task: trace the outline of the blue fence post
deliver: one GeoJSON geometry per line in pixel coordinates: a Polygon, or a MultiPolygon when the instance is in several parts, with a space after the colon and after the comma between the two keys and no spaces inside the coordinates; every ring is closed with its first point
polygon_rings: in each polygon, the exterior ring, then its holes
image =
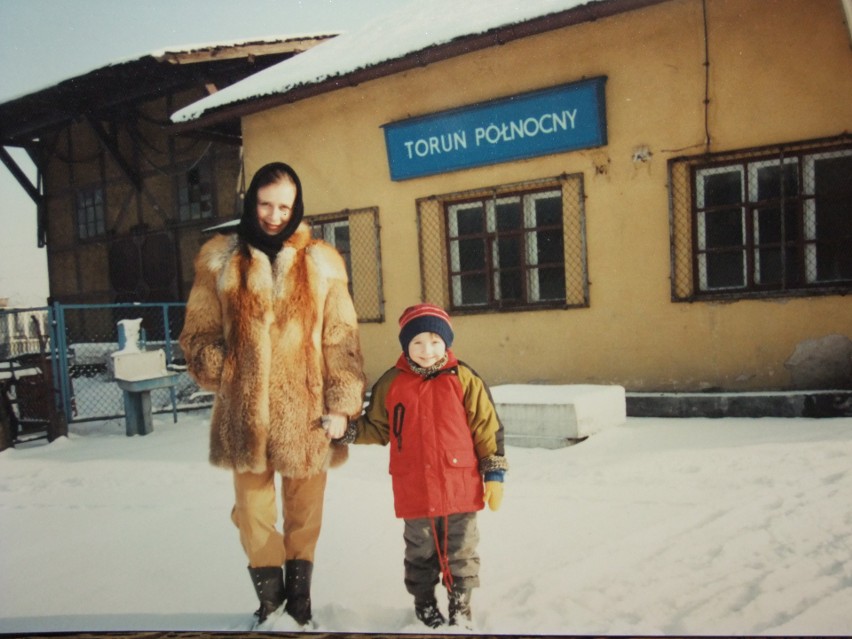
{"type": "MultiPolygon", "coordinates": [[[[167,303],[162,306],[164,329],[164,348],[167,365],[167,367],[171,364],[172,360],[171,335],[170,331],[169,310],[169,304],[167,303]]],[[[169,388],[172,407],[173,419],[173,423],[177,423],[176,391],[174,384],[169,388]]]]}
{"type": "Polygon", "coordinates": [[[70,372],[68,362],[68,355],[67,338],[65,326],[64,310],[58,301],[49,308],[49,322],[51,334],[51,342],[54,346],[54,352],[55,372],[58,368],[58,376],[54,371],[54,378],[58,383],[60,394],[61,408],[69,424],[73,419],[70,392],[70,372]]]}

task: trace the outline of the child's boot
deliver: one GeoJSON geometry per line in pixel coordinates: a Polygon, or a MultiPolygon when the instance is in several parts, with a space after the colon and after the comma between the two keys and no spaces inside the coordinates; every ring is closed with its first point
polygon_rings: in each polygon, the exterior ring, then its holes
{"type": "Polygon", "coordinates": [[[472,614],[470,602],[471,598],[471,590],[462,588],[453,588],[449,593],[449,625],[454,626],[460,626],[467,629],[472,629],[472,614]]]}
{"type": "Polygon", "coordinates": [[[415,612],[418,619],[427,626],[431,628],[437,628],[445,624],[446,620],[438,607],[434,592],[419,594],[415,595],[415,612]]]}

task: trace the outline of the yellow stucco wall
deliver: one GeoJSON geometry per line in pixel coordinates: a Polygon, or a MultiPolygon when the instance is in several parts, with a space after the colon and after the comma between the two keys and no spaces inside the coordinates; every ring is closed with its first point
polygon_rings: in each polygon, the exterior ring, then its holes
{"type": "MultiPolygon", "coordinates": [[[[247,175],[264,163],[279,159],[292,163],[302,177],[308,214],[370,206],[379,206],[386,321],[361,325],[368,377],[372,380],[393,362],[398,353],[396,318],[406,306],[419,301],[420,287],[415,200],[422,197],[571,173],[582,173],[585,181],[590,308],[458,316],[454,320],[457,354],[476,368],[489,382],[619,383],[631,390],[694,390],[714,387],[735,390],[790,387],[791,378],[784,364],[801,341],[837,334],[852,338],[852,296],[839,296],[687,303],[671,302],[667,160],[705,150],[705,107],[704,27],[701,0],[674,0],[658,6],[517,41],[249,116],[243,122],[247,175]],[[389,179],[382,124],[595,76],[606,76],[607,146],[398,182],[389,179]],[[632,151],[643,145],[651,150],[650,162],[634,164],[632,151]]],[[[712,152],[832,136],[852,130],[852,51],[839,0],[708,0],[709,72],[709,128],[712,152]]]]}

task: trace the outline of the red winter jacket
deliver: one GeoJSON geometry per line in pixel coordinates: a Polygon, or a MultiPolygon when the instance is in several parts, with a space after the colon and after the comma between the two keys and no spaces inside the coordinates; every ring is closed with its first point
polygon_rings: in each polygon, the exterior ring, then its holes
{"type": "Polygon", "coordinates": [[[403,354],[395,367],[386,372],[373,387],[370,402],[365,412],[356,422],[356,443],[390,444],[390,461],[396,516],[405,519],[441,516],[481,510],[484,505],[480,462],[500,457],[498,468],[503,462],[503,431],[485,384],[471,369],[462,363],[449,351],[448,363],[437,373],[424,377],[411,370],[403,354]]]}

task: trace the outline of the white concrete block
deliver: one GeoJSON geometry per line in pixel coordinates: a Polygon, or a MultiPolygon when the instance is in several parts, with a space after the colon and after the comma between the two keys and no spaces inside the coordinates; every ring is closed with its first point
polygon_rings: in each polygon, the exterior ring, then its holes
{"type": "Polygon", "coordinates": [[[140,351],[115,351],[112,355],[114,377],[118,379],[134,381],[159,377],[169,374],[166,367],[165,354],[164,350],[140,351]]]}
{"type": "Polygon", "coordinates": [[[505,440],[507,444],[530,447],[556,448],[570,445],[608,427],[620,425],[626,423],[626,398],[624,387],[612,385],[503,385],[490,388],[498,413],[506,429],[505,440]]]}

